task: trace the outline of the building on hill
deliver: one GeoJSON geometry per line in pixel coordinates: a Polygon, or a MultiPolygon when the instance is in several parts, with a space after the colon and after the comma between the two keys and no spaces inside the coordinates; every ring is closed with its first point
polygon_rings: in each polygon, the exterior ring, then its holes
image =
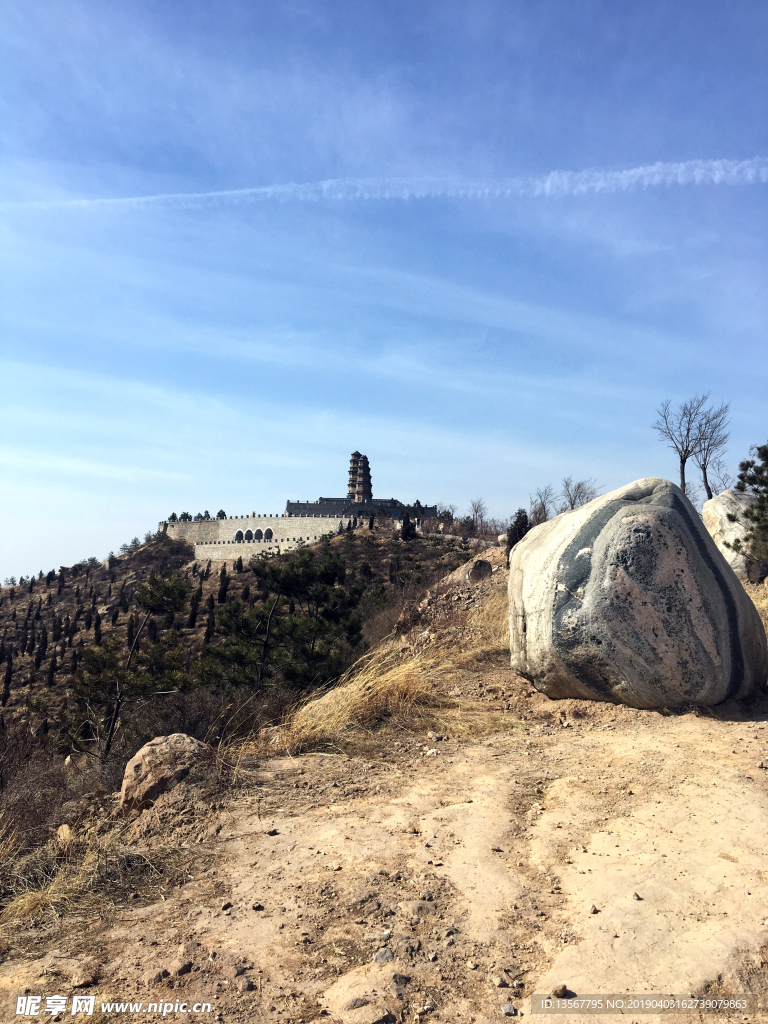
{"type": "MultiPolygon", "coordinates": [[[[232,516],[220,519],[194,519],[190,521],[160,522],[158,530],[176,539],[182,539],[195,546],[195,557],[199,560],[234,560],[240,555],[248,558],[259,552],[276,552],[292,550],[302,544],[312,544],[361,520],[368,520],[371,516],[398,520],[407,506],[396,498],[373,499],[369,459],[355,451],[350,460],[348,492],[345,498],[319,498],[314,502],[286,501],[285,513],[264,515],[253,512],[248,516],[232,516]]],[[[421,507],[420,518],[436,517],[437,506],[421,507]]]]}

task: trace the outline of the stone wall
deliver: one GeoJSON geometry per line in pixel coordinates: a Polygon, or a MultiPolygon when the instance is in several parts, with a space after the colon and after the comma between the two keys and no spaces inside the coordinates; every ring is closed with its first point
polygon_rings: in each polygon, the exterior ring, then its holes
{"type": "Polygon", "coordinates": [[[272,552],[293,550],[302,543],[309,544],[317,543],[326,534],[337,534],[340,522],[346,528],[348,518],[315,515],[299,516],[269,516],[252,514],[248,516],[214,520],[203,520],[188,522],[160,523],[158,530],[175,539],[182,539],[194,546],[196,560],[234,560],[241,555],[245,562],[259,552],[272,552]]]}

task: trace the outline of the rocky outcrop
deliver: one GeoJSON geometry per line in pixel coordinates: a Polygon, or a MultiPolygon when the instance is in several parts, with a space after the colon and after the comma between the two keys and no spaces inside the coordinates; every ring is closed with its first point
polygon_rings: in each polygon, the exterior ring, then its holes
{"type": "Polygon", "coordinates": [[[768,575],[768,563],[762,562],[748,561],[745,556],[734,551],[731,546],[736,540],[747,546],[748,521],[744,517],[744,511],[756,500],[752,495],[729,489],[704,503],[702,511],[703,522],[714,542],[739,579],[746,582],[759,582],[768,575]]]}
{"type": "Polygon", "coordinates": [[[205,744],[185,734],[178,733],[154,738],[142,747],[126,766],[120,797],[121,806],[127,809],[141,809],[156,800],[159,795],[172,789],[188,775],[193,765],[211,751],[205,744]]]}
{"type": "Polygon", "coordinates": [[[552,698],[581,698],[627,704],[638,708],[675,707],[688,702],[709,705],[744,696],[765,685],[768,665],[765,631],[755,608],[689,501],[675,485],[659,478],[641,479],[534,528],[511,550],[509,588],[511,667],[552,698]]]}
{"type": "Polygon", "coordinates": [[[476,583],[492,574],[493,568],[489,562],[483,559],[477,559],[465,570],[464,579],[468,582],[476,583]]]}

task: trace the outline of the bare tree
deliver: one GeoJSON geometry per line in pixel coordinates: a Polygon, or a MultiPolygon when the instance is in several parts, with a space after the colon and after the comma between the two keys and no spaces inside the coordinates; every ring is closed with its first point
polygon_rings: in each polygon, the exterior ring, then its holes
{"type": "Polygon", "coordinates": [[[729,403],[723,403],[717,408],[709,408],[701,413],[698,426],[699,446],[693,456],[702,473],[702,479],[708,500],[712,498],[713,494],[708,477],[708,468],[720,459],[721,454],[725,450],[730,435],[727,429],[728,423],[729,403]]]}
{"type": "Polygon", "coordinates": [[[570,476],[563,478],[561,496],[564,502],[561,511],[573,510],[587,503],[598,496],[598,489],[593,478],[576,481],[570,476]]]}
{"type": "Polygon", "coordinates": [[[530,495],[529,522],[531,526],[535,526],[547,521],[551,517],[555,510],[555,493],[552,485],[547,485],[546,487],[537,489],[534,495],[530,495]]]}
{"type": "Polygon", "coordinates": [[[470,513],[477,532],[482,532],[483,523],[488,510],[486,505],[482,498],[478,498],[470,501],[470,513]]]}
{"type": "Polygon", "coordinates": [[[672,409],[670,400],[665,400],[657,411],[658,418],[652,426],[678,455],[680,476],[680,486],[684,493],[686,489],[685,468],[688,459],[697,455],[700,445],[700,423],[705,404],[710,395],[705,394],[681,403],[676,410],[672,409]]]}
{"type": "Polygon", "coordinates": [[[722,458],[715,458],[709,467],[712,478],[712,482],[718,493],[733,488],[735,481],[735,477],[728,469],[722,458]]]}

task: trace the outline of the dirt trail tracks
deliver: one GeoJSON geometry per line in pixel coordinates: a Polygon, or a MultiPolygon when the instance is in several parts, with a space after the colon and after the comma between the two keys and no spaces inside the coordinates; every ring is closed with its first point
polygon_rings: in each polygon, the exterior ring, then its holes
{"type": "Polygon", "coordinates": [[[764,712],[723,705],[716,717],[674,716],[576,701],[551,702],[497,664],[465,673],[462,692],[476,694],[479,683],[503,726],[482,741],[391,732],[359,754],[308,754],[265,761],[254,784],[212,807],[184,783],[134,821],[134,841],[150,844],[177,828],[180,845],[197,856],[191,879],[155,904],[120,910],[107,922],[23,925],[16,931],[0,979],[4,994],[48,990],[45,972],[91,957],[96,981],[88,991],[135,999],[211,1000],[214,1019],[226,1021],[331,1021],[360,1024],[382,1021],[500,1021],[507,1014],[529,1015],[531,993],[548,993],[560,983],[576,994],[747,991],[768,999],[768,769],[768,730],[764,712]],[[35,944],[22,945],[30,928],[37,929],[35,944]]]}

